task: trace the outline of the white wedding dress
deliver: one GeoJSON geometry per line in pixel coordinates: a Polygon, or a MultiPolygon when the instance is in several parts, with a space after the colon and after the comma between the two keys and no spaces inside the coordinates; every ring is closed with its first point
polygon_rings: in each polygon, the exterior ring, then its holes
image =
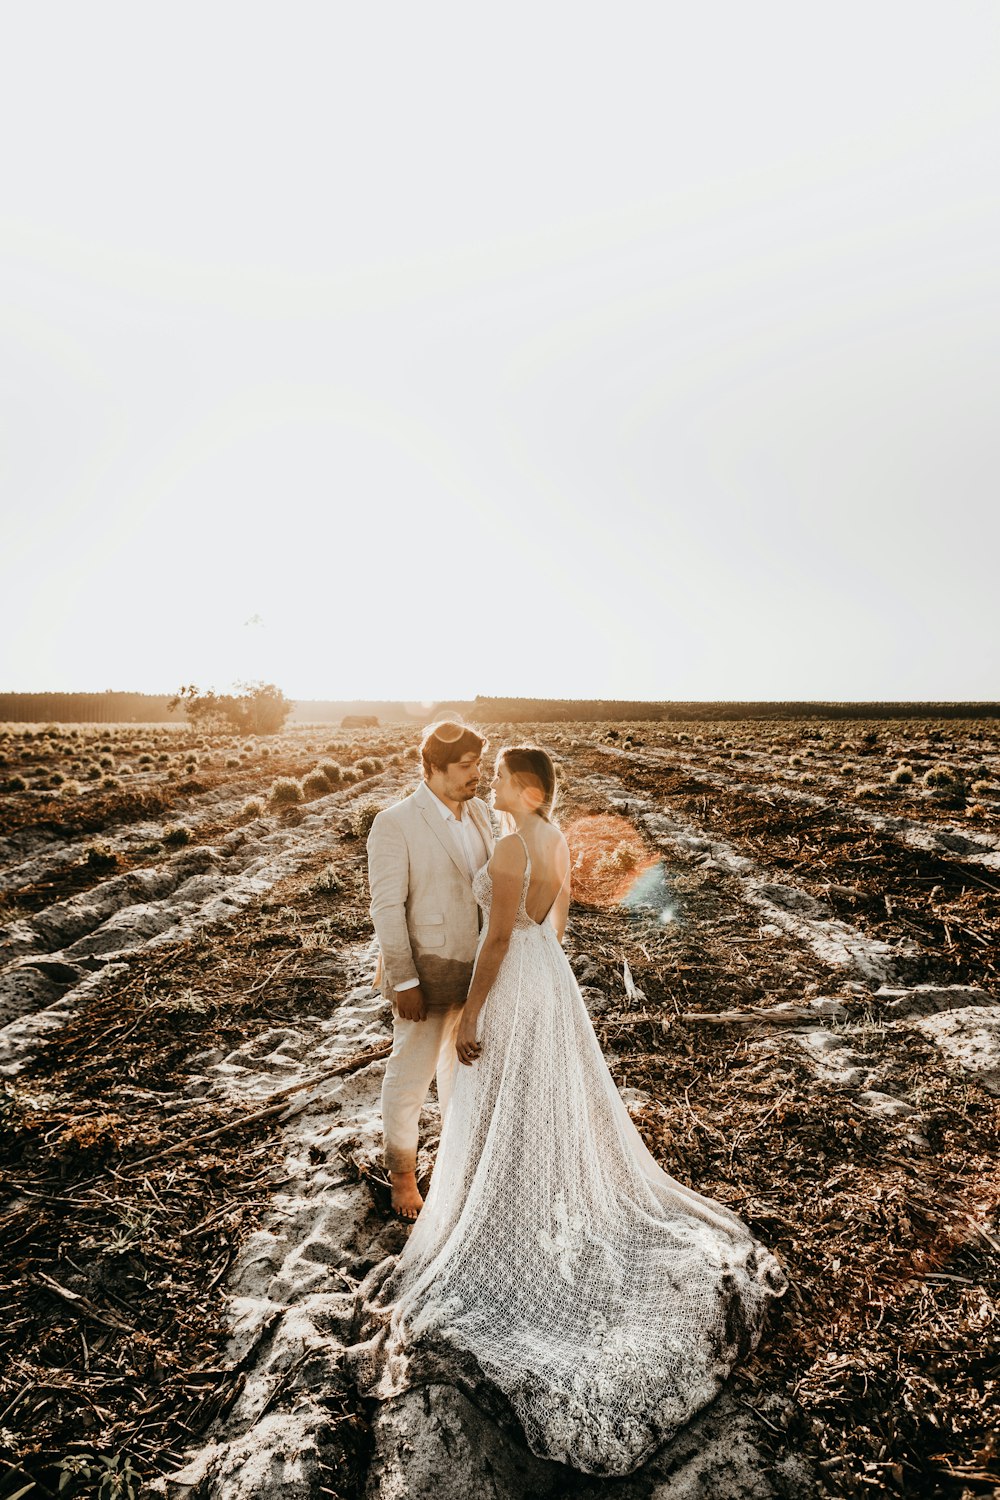
{"type": "MultiPolygon", "coordinates": [[[[524,909],[532,869],[529,858],[510,945],[479,1018],[480,1058],[471,1065],[458,1064],[426,1202],[400,1257],[377,1266],[360,1288],[358,1337],[347,1360],[363,1393],[385,1399],[421,1381],[451,1379],[460,1386],[498,1388],[519,1421],[532,1452],[594,1474],[628,1474],[715,1396],[734,1365],[758,1344],[771,1301],[788,1290],[784,1270],[735,1214],[666,1174],[645,1146],[613,1082],[568,960],[549,919],[537,924],[524,909]]],[[[487,866],[474,876],[473,892],[488,917],[492,890],[487,866]]]]}

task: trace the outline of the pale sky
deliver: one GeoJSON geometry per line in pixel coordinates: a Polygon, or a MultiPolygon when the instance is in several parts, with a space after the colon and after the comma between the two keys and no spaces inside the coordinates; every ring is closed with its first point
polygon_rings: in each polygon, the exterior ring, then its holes
{"type": "Polygon", "coordinates": [[[1000,5],[959,0],[731,0],[484,5],[207,1],[8,4],[0,20],[0,493],[0,690],[166,691],[263,677],[294,697],[435,699],[479,694],[668,699],[986,699],[999,697],[1000,5]]]}

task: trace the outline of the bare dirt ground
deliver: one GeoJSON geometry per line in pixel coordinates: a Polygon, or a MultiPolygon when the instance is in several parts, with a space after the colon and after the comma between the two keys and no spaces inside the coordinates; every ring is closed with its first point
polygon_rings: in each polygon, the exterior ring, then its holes
{"type": "MultiPolygon", "coordinates": [[[[1000,1493],[997,1441],[1000,1047],[1000,735],[994,723],[885,722],[491,726],[492,745],[535,739],[558,759],[564,783],[559,815],[574,852],[574,900],[566,945],[613,1072],[645,1139],[669,1173],[731,1206],[782,1259],[793,1282],[758,1350],[705,1412],[635,1476],[599,1482],[532,1458],[503,1407],[438,1385],[380,1407],[356,1400],[342,1369],[359,1279],[403,1243],[379,1170],[379,1087],[392,1020],[375,990],[363,840],[374,809],[400,797],[416,780],[412,728],[348,731],[312,726],[248,743],[159,726],[0,726],[0,1278],[5,1316],[0,1335],[0,1495],[327,1496],[655,1496],[664,1499],[829,1495],[979,1496],[1000,1493]]],[[[432,1167],[437,1113],[427,1108],[423,1169],[432,1167]]]]}

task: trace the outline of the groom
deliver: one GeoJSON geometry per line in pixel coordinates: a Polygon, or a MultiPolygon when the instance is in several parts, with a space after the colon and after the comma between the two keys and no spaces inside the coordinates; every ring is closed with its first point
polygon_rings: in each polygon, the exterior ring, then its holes
{"type": "Polygon", "coordinates": [[[466,726],[445,720],[427,727],[421,745],[423,781],[411,795],[376,816],[367,843],[372,917],[381,953],[375,980],[393,1007],[393,1049],[387,1061],[382,1092],[384,1159],[391,1181],[393,1209],[401,1219],[414,1220],[423,1204],[415,1178],[419,1116],[434,1076],[443,1119],[449,1098],[456,1056],[454,1040],[471,979],[480,929],[480,912],[471,888],[472,875],[492,857],[493,839],[488,806],[475,796],[486,739],[466,726]]]}

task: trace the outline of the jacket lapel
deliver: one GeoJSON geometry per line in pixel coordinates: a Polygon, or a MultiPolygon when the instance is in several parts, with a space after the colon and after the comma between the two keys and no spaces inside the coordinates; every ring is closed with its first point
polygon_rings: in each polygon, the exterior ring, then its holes
{"type": "Polygon", "coordinates": [[[492,857],[494,839],[488,815],[480,806],[477,800],[467,804],[468,812],[473,816],[473,820],[483,838],[488,860],[492,857]]]}
{"type": "Polygon", "coordinates": [[[421,799],[419,806],[420,814],[429,829],[456,866],[466,881],[470,879],[468,870],[447,830],[443,819],[435,809],[427,807],[421,799]]]}

